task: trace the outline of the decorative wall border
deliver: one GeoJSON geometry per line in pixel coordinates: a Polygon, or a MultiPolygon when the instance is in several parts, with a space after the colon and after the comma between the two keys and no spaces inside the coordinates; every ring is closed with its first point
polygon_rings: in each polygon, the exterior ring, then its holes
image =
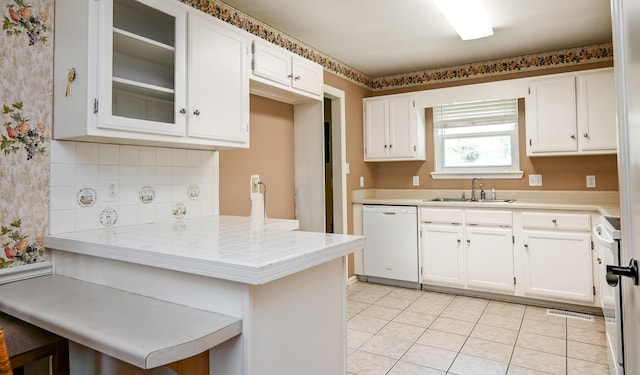
{"type": "Polygon", "coordinates": [[[400,74],[375,78],[368,77],[363,73],[353,68],[254,18],[218,0],[179,0],[184,3],[290,51],[322,65],[326,70],[363,87],[376,91],[446,82],[458,81],[468,79],[495,76],[519,72],[527,72],[562,67],[576,66],[588,63],[613,61],[613,48],[611,43],[533,54],[481,62],[400,74]]]}

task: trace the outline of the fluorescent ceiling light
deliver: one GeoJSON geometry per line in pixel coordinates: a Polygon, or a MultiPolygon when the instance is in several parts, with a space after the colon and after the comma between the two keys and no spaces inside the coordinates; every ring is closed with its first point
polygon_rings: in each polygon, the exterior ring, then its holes
{"type": "Polygon", "coordinates": [[[468,40],[481,38],[493,35],[493,31],[487,14],[481,0],[433,0],[434,3],[459,35],[462,40],[468,40]]]}

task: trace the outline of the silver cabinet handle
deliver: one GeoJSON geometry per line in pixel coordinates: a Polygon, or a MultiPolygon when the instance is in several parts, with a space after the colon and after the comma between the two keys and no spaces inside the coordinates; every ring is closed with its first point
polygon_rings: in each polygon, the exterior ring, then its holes
{"type": "Polygon", "coordinates": [[[179,113],[184,114],[186,113],[186,109],[185,108],[181,108],[179,111],[179,113]]]}
{"type": "Polygon", "coordinates": [[[590,137],[589,136],[588,133],[585,133],[583,136],[586,138],[590,137]]]}
{"type": "Polygon", "coordinates": [[[556,219],[552,219],[552,223],[557,224],[557,220],[556,219]]]}
{"type": "Polygon", "coordinates": [[[290,74],[286,77],[290,79],[293,78],[293,74],[290,74]]]}
{"type": "Polygon", "coordinates": [[[459,239],[456,240],[458,241],[456,242],[461,243],[461,240],[459,239]]]}
{"type": "Polygon", "coordinates": [[[525,249],[529,250],[528,249],[528,246],[529,248],[528,244],[524,244],[525,249]]]}
{"type": "Polygon", "coordinates": [[[300,80],[301,77],[299,75],[294,78],[296,80],[300,80]]]}
{"type": "Polygon", "coordinates": [[[569,137],[571,137],[571,139],[575,139],[576,138],[575,134],[573,134],[569,137]]]}
{"type": "Polygon", "coordinates": [[[200,115],[200,111],[196,109],[196,110],[193,111],[193,114],[196,115],[200,115]]]}

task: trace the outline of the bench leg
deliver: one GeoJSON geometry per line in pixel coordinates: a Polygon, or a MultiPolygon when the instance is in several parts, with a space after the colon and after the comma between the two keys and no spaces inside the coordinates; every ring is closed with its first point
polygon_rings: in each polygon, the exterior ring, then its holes
{"type": "Polygon", "coordinates": [[[69,354],[69,346],[67,340],[64,340],[57,343],[54,351],[52,357],[52,375],[70,375],[69,354]]]}

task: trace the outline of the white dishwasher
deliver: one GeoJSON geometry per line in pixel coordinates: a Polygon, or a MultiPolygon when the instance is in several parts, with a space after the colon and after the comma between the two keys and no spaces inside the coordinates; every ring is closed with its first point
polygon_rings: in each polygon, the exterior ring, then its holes
{"type": "Polygon", "coordinates": [[[366,238],[366,245],[364,253],[364,275],[374,277],[413,282],[418,282],[418,233],[417,206],[400,206],[366,205],[363,208],[363,233],[366,238]]]}

